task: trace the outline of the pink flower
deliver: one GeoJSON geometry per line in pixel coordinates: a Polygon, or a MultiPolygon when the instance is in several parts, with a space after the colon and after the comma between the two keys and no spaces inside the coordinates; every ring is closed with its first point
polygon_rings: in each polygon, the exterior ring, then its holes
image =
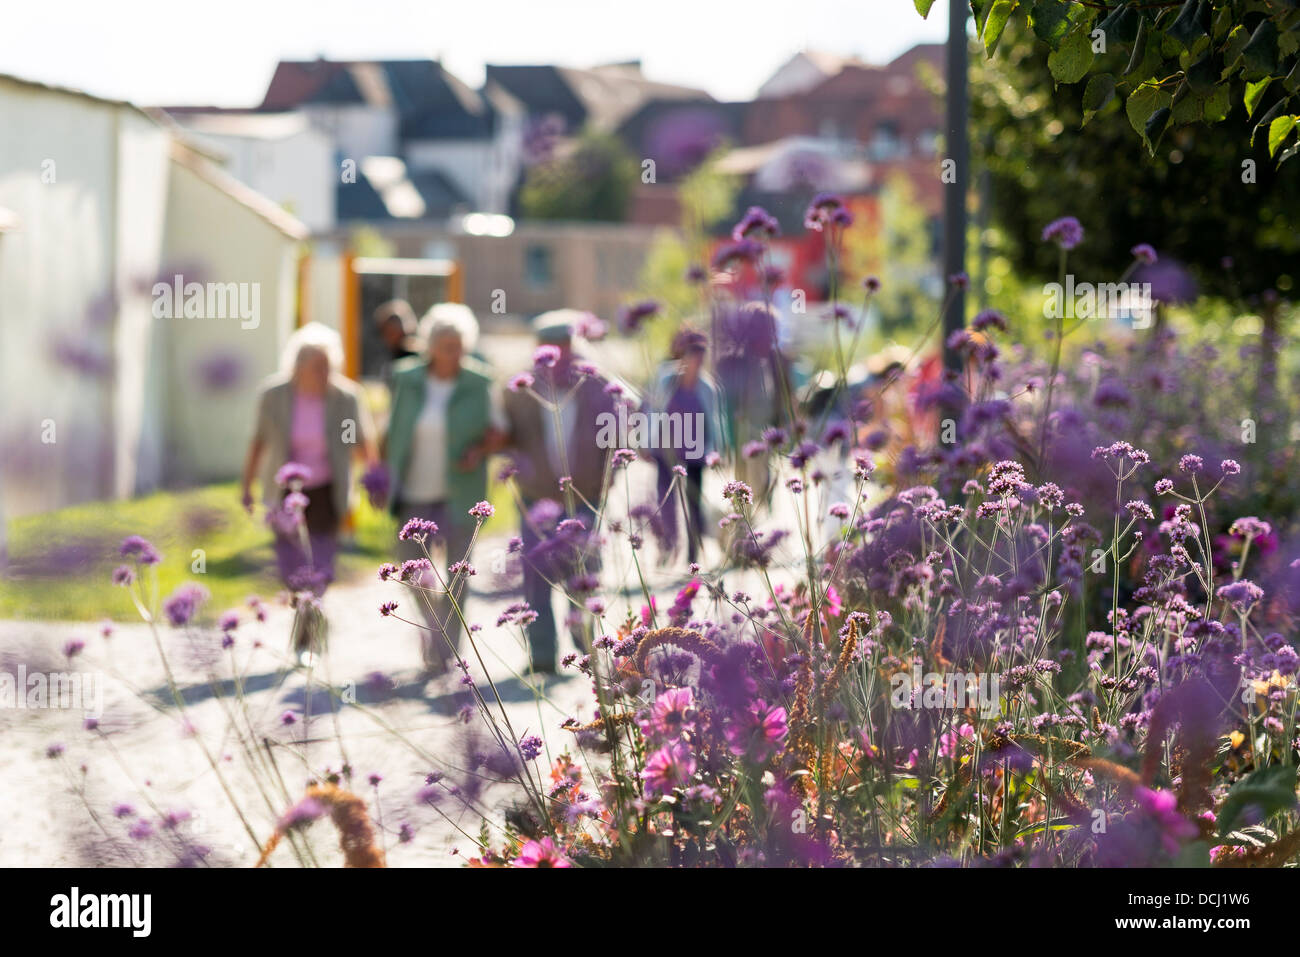
{"type": "Polygon", "coordinates": [[[560,360],[562,354],[560,349],[556,345],[540,345],[536,350],[534,356],[534,364],[540,368],[554,368],[560,360]]]}
{"type": "Polygon", "coordinates": [[[647,760],[645,769],[641,772],[641,776],[646,782],[646,791],[653,795],[670,794],[675,788],[687,786],[696,766],[694,758],[686,744],[679,740],[665,746],[652,754],[647,760]]]}
{"type": "Polygon", "coordinates": [[[312,797],[306,797],[289,809],[280,820],[279,827],[283,830],[291,830],[305,827],[325,814],[327,809],[321,802],[312,797]]]}
{"type": "Polygon", "coordinates": [[[760,700],[750,705],[748,709],[727,722],[725,731],[731,750],[734,754],[748,756],[759,762],[765,761],[786,738],[788,731],[786,708],[780,707],[768,707],[766,703],[760,700]]]}
{"type": "Polygon", "coordinates": [[[1138,262],[1147,265],[1152,265],[1157,261],[1158,257],[1156,251],[1150,244],[1144,243],[1140,243],[1131,248],[1131,253],[1138,262]]]}
{"type": "Polygon", "coordinates": [[[826,611],[832,618],[839,617],[842,611],[842,600],[833,585],[828,585],[826,591],[826,611]]]}
{"type": "Polygon", "coordinates": [[[694,725],[694,702],[692,688],[671,688],[658,695],[650,710],[649,720],[641,722],[642,731],[648,734],[654,733],[667,738],[678,738],[686,730],[692,729],[694,725]]]}
{"type": "Polygon", "coordinates": [[[544,837],[540,841],[530,840],[521,848],[519,856],[511,861],[511,866],[527,868],[569,868],[573,865],[560,849],[556,847],[550,837],[544,837]]]}
{"type": "Polygon", "coordinates": [[[282,488],[289,488],[295,485],[300,486],[310,480],[310,471],[307,466],[294,462],[286,462],[277,472],[275,478],[276,484],[282,488]]]}
{"type": "Polygon", "coordinates": [[[1161,841],[1167,853],[1172,855],[1177,853],[1182,842],[1196,836],[1198,832],[1197,826],[1177,811],[1177,799],[1173,792],[1152,790],[1139,786],[1135,793],[1138,805],[1159,829],[1161,841]]]}
{"type": "Polygon", "coordinates": [[[946,758],[955,758],[959,755],[961,742],[965,740],[973,741],[974,735],[974,728],[968,723],[963,723],[959,729],[945,733],[940,736],[939,749],[940,755],[946,758]]]}

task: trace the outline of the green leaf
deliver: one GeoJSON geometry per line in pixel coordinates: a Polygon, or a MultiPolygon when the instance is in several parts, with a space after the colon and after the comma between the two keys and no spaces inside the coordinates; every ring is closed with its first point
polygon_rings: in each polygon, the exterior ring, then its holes
{"type": "Polygon", "coordinates": [[[1036,35],[1054,50],[1058,48],[1060,43],[1068,34],[1072,25],[1071,14],[1074,5],[1060,2],[1060,0],[1036,0],[1029,14],[1029,22],[1036,35]]]}
{"type": "Polygon", "coordinates": [[[1127,77],[1135,71],[1145,58],[1147,42],[1147,22],[1145,18],[1140,18],[1138,32],[1134,42],[1131,56],[1124,73],[1127,77]]]}
{"type": "Polygon", "coordinates": [[[1186,70],[1186,80],[1193,92],[1202,95],[1208,95],[1219,81],[1221,72],[1212,53],[1209,53],[1186,70]]]}
{"type": "Polygon", "coordinates": [[[1144,127],[1143,134],[1153,152],[1169,122],[1171,114],[1171,109],[1165,105],[1155,110],[1148,119],[1144,127]]]}
{"type": "Polygon", "coordinates": [[[1112,74],[1102,73],[1090,77],[1084,91],[1082,103],[1084,114],[1083,124],[1086,124],[1097,112],[1103,108],[1115,97],[1115,80],[1112,74]]]}
{"type": "Polygon", "coordinates": [[[1279,51],[1279,59],[1285,59],[1290,57],[1300,49],[1300,36],[1294,27],[1280,32],[1278,49],[1279,51]]]}
{"type": "Polygon", "coordinates": [[[1300,121],[1300,116],[1287,115],[1276,117],[1269,126],[1268,141],[1269,153],[1273,157],[1284,141],[1296,127],[1297,121],[1300,121]]]}
{"type": "Polygon", "coordinates": [[[1197,39],[1206,34],[1202,19],[1199,15],[1204,0],[1186,0],[1177,17],[1167,30],[1167,35],[1178,42],[1185,48],[1190,50],[1197,39]]]}
{"type": "Polygon", "coordinates": [[[1269,818],[1275,813],[1295,807],[1297,803],[1296,796],[1297,768],[1273,764],[1253,772],[1233,786],[1220,808],[1217,817],[1220,837],[1225,836],[1233,831],[1243,812],[1250,808],[1257,809],[1261,817],[1259,823],[1269,818]]]}
{"type": "Polygon", "coordinates": [[[1223,121],[1231,111],[1230,88],[1229,83],[1222,83],[1205,99],[1204,108],[1204,118],[1206,122],[1213,123],[1223,121]]]}
{"type": "Polygon", "coordinates": [[[1089,36],[1086,30],[1078,30],[1061,44],[1059,49],[1049,54],[1048,61],[1049,70],[1057,83],[1075,84],[1086,75],[1093,62],[1094,57],[1089,36]]]}
{"type": "Polygon", "coordinates": [[[931,8],[936,0],[914,0],[914,4],[917,11],[923,18],[927,18],[931,8]]]}
{"type": "Polygon", "coordinates": [[[1250,40],[1250,35],[1243,26],[1236,24],[1229,33],[1226,42],[1223,46],[1223,58],[1225,63],[1235,64],[1237,60],[1250,40]]]}
{"type": "Polygon", "coordinates": [[[1202,121],[1204,114],[1205,98],[1191,93],[1180,98],[1176,97],[1172,109],[1171,123],[1176,126],[1182,126],[1202,121]]]}
{"type": "Polygon", "coordinates": [[[1183,869],[1194,868],[1208,868],[1212,866],[1209,853],[1210,849],[1209,843],[1204,841],[1194,841],[1180,848],[1172,863],[1174,867],[1183,869]]]}
{"type": "Polygon", "coordinates": [[[1257,826],[1252,826],[1233,831],[1224,838],[1225,843],[1239,846],[1256,847],[1265,847],[1277,839],[1276,832],[1265,827],[1257,826]]]}
{"type": "Polygon", "coordinates": [[[1008,19],[1018,4],[1018,0],[994,0],[984,26],[983,39],[987,57],[992,57],[1008,19]]]}
{"type": "Polygon", "coordinates": [[[1247,83],[1243,100],[1247,113],[1248,118],[1253,117],[1255,111],[1263,94],[1273,78],[1266,78],[1254,83],[1247,83]]]}
{"type": "Polygon", "coordinates": [[[1116,7],[1099,25],[1105,36],[1108,47],[1112,44],[1128,44],[1135,41],[1137,37],[1141,18],[1139,13],[1132,8],[1129,3],[1125,2],[1116,7]]]}
{"type": "Polygon", "coordinates": [[[1211,18],[1212,22],[1211,37],[1213,42],[1221,42],[1226,36],[1230,36],[1235,27],[1233,20],[1233,12],[1226,4],[1218,13],[1218,17],[1215,21],[1212,11],[1211,18]]]}
{"type": "Polygon", "coordinates": [[[1264,19],[1257,27],[1241,54],[1244,64],[1243,78],[1249,81],[1261,79],[1278,71],[1278,31],[1271,19],[1264,19]]]}
{"type": "Polygon", "coordinates": [[[1261,128],[1268,126],[1273,120],[1276,117],[1283,113],[1283,108],[1288,101],[1284,99],[1280,99],[1262,116],[1252,129],[1250,140],[1250,147],[1254,146],[1255,138],[1261,128]]]}
{"type": "Polygon", "coordinates": [[[1141,135],[1150,152],[1154,153],[1154,148],[1147,135],[1147,125],[1157,111],[1169,106],[1171,96],[1152,85],[1142,84],[1128,98],[1125,108],[1130,123],[1134,130],[1141,135]]]}

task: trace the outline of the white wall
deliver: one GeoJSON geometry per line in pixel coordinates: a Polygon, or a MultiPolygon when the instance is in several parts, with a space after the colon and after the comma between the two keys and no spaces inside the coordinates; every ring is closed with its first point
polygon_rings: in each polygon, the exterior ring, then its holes
{"type": "MultiPolygon", "coordinates": [[[[5,255],[0,265],[0,445],[5,471],[6,512],[11,515],[51,508],[64,503],[109,496],[115,491],[115,398],[111,376],[85,370],[74,357],[114,359],[116,306],[121,277],[116,261],[119,155],[116,136],[120,107],[0,78],[0,204],[18,216],[19,227],[4,234],[5,255]],[[43,442],[52,424],[55,442],[43,442]]],[[[141,142],[124,161],[133,174],[149,145],[141,142]]],[[[142,198],[164,189],[166,184],[141,182],[134,187],[142,198]]]]}
{"type": "Polygon", "coordinates": [[[493,141],[489,179],[484,197],[487,204],[481,211],[495,213],[508,213],[510,195],[520,175],[523,165],[525,127],[527,120],[523,114],[516,117],[504,118],[493,141]]]}
{"type": "Polygon", "coordinates": [[[491,212],[505,211],[498,208],[490,208],[493,167],[493,143],[488,139],[468,140],[439,139],[435,140],[409,141],[406,146],[407,169],[412,173],[432,169],[438,170],[454,183],[468,199],[475,210],[491,212]]]}
{"type": "Polygon", "coordinates": [[[334,147],[342,158],[350,158],[358,161],[369,156],[392,156],[398,153],[397,120],[395,111],[363,105],[338,106],[318,105],[307,105],[301,108],[314,128],[320,131],[334,147]]]}
{"type": "Polygon", "coordinates": [[[319,130],[305,127],[296,132],[276,138],[211,132],[200,129],[191,131],[197,139],[213,146],[228,158],[223,168],[237,179],[291,212],[314,232],[327,232],[335,226],[336,188],[342,173],[335,161],[333,144],[319,130]]]}
{"type": "Polygon", "coordinates": [[[133,495],[171,479],[205,480],[234,477],[241,457],[257,381],[278,364],[279,350],[292,324],[296,280],[295,241],[229,193],[171,158],[171,134],[132,107],[0,78],[0,206],[13,212],[18,224],[0,237],[0,433],[0,519],[84,501],[133,495]],[[202,264],[210,279],[259,283],[261,322],[256,330],[240,330],[238,321],[154,320],[153,286],[162,274],[202,264]],[[237,389],[211,390],[196,373],[196,363],[223,351],[239,357],[245,368],[237,389]]]}
{"type": "Polygon", "coordinates": [[[296,276],[296,242],[186,166],[173,161],[169,184],[163,248],[165,262],[194,264],[205,282],[257,284],[260,310],[256,327],[245,328],[238,317],[171,318],[154,320],[165,345],[163,388],[168,410],[165,434],[165,480],[170,483],[228,480],[237,476],[251,430],[258,382],[278,368],[281,348],[293,326],[296,276]],[[201,374],[205,364],[229,359],[238,372],[232,384],[214,383],[201,374]]]}
{"type": "Polygon", "coordinates": [[[309,319],[340,331],[342,327],[344,281],[345,269],[342,246],[338,241],[315,240],[305,279],[308,314],[309,319]]]}
{"type": "Polygon", "coordinates": [[[130,109],[118,109],[117,115],[117,163],[118,181],[114,243],[118,307],[115,344],[117,372],[114,390],[115,448],[112,494],[120,499],[157,486],[162,478],[162,428],[168,406],[158,394],[159,349],[152,312],[152,284],[168,263],[161,246],[166,213],[170,135],[148,118],[130,109]]]}

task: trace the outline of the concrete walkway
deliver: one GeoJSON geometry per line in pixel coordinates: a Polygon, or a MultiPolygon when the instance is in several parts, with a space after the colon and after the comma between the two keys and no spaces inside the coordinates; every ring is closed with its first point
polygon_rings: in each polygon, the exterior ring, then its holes
{"type": "MultiPolygon", "coordinates": [[[[377,611],[384,601],[399,601],[398,615],[414,615],[413,595],[402,585],[375,579],[331,587],[323,602],[331,633],[328,650],[317,670],[296,669],[287,649],[291,610],[268,602],[266,622],[259,623],[243,608],[231,662],[215,627],[199,630],[158,629],[177,685],[183,690],[184,712],[176,708],[150,627],[144,624],[122,625],[106,640],[95,624],[0,621],[0,672],[84,672],[102,680],[103,708],[98,730],[86,730],[81,709],[0,709],[0,866],[174,865],[195,842],[211,848],[205,860],[213,866],[249,866],[260,854],[247,830],[264,843],[275,821],[325,769],[353,768],[352,785],[381,820],[391,866],[456,866],[471,852],[484,817],[500,823],[502,806],[520,798],[519,789],[495,785],[480,792],[472,755],[491,743],[481,714],[460,715],[472,698],[456,674],[421,680],[417,629],[377,611]],[[420,800],[429,773],[445,774],[440,791],[457,784],[469,801],[446,795],[433,807],[420,800]],[[287,744],[248,757],[228,727],[233,718],[257,740],[287,744]],[[260,777],[274,783],[265,796],[248,768],[251,760],[268,766],[267,752],[276,758],[260,777]],[[62,651],[69,638],[85,641],[85,650],[69,663],[62,651]],[[141,817],[153,825],[150,837],[131,835],[141,817]],[[245,816],[247,829],[224,794],[223,781],[245,816]],[[140,816],[114,816],[120,804],[131,804],[140,816]],[[189,818],[169,829],[164,822],[172,812],[189,818]],[[200,741],[214,757],[222,780],[207,762],[200,741]],[[382,776],[377,795],[367,781],[373,772],[382,776]],[[51,745],[62,745],[61,755],[46,757],[51,745]]],[[[473,677],[495,709],[485,673],[495,682],[510,723],[521,738],[536,733],[547,747],[534,766],[548,785],[549,758],[571,746],[572,735],[559,727],[568,716],[591,720],[594,704],[590,681],[572,669],[542,684],[519,677],[528,660],[518,627],[496,627],[497,616],[519,596],[518,584],[497,574],[506,540],[480,541],[467,618],[482,627],[475,635],[478,654],[463,646],[473,677]]],[[[638,612],[643,603],[625,546],[608,545],[602,575],[608,623],[638,612]]],[[[683,560],[660,568],[651,546],[639,555],[660,609],[666,607],[684,580],[683,560]]],[[[324,819],[306,831],[313,859],[328,866],[341,863],[336,832],[324,819]]],[[[772,571],[773,580],[791,582],[803,569],[795,535],[772,571]]],[[[764,595],[759,576],[731,571],[725,587],[764,595]]],[[[633,471],[634,497],[648,493],[654,470],[641,463],[633,471]]],[[[298,866],[295,849],[286,842],[275,851],[272,866],[298,866]]],[[[793,514],[778,505],[779,517],[760,524],[794,531],[793,514]]],[[[718,511],[720,476],[709,475],[704,496],[718,511]]],[[[725,563],[716,541],[706,543],[705,569],[725,563]]],[[[627,505],[617,495],[612,514],[623,515],[627,505]]],[[[571,649],[564,634],[560,654],[571,649]]],[[[226,609],[212,608],[209,622],[226,609]]]]}

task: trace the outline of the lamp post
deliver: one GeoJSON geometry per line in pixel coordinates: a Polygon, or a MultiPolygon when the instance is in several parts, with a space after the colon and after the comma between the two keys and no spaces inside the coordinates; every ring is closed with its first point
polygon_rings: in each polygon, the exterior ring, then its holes
{"type": "MultiPolygon", "coordinates": [[[[967,200],[970,178],[968,66],[967,22],[968,0],[949,0],[949,22],[946,55],[946,86],[945,99],[947,159],[951,161],[951,181],[945,176],[943,240],[942,257],[944,279],[966,271],[966,254],[967,200]]],[[[961,357],[946,345],[950,334],[964,326],[966,302],[965,289],[957,287],[947,290],[948,307],[943,318],[944,368],[956,370],[961,368],[961,357]]]]}

